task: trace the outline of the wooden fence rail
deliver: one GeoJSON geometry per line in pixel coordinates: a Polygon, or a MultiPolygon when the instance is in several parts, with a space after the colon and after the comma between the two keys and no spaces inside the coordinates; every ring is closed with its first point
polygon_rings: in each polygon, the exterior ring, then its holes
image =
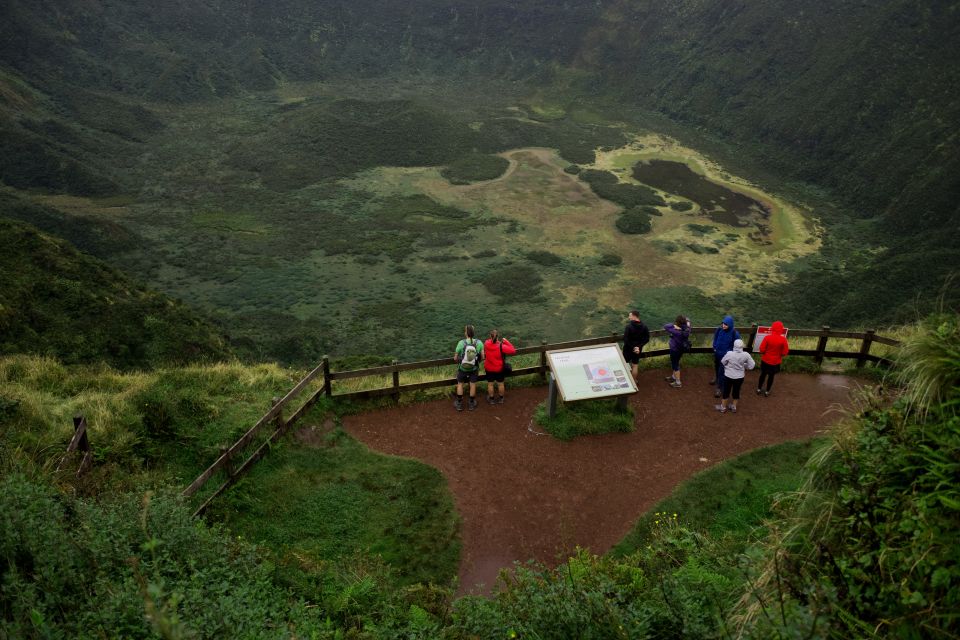
{"type": "MultiPolygon", "coordinates": [[[[213,500],[238,481],[321,397],[361,399],[388,396],[398,399],[402,393],[456,385],[455,376],[407,384],[400,384],[400,373],[405,372],[454,366],[450,357],[407,363],[394,362],[388,365],[345,371],[331,371],[329,357],[325,356],[320,364],[282,398],[274,400],[269,410],[242,436],[227,449],[181,493],[185,497],[193,497],[218,471],[226,472],[226,479],[198,508],[195,515],[201,515],[213,500]],[[391,376],[391,386],[335,394],[333,382],[365,378],[391,376]],[[322,375],[323,382],[296,411],[284,420],[283,411],[287,403],[307,388],[309,384],[322,375]],[[273,432],[238,467],[236,463],[241,454],[268,425],[272,426],[273,432]]],[[[862,332],[832,330],[826,325],[819,330],[790,329],[789,338],[818,337],[816,349],[792,349],[790,355],[796,357],[811,357],[819,365],[826,358],[853,359],[859,369],[868,362],[889,365],[888,359],[870,353],[873,343],[897,347],[898,341],[880,336],[873,330],[862,332]],[[861,340],[859,348],[855,351],[827,350],[828,339],[832,339],[861,340]]],[[[614,333],[606,336],[547,344],[546,340],[537,345],[517,348],[517,355],[539,354],[538,365],[514,368],[510,376],[538,375],[545,379],[548,370],[546,353],[553,350],[592,346],[618,342],[622,334],[614,333]]],[[[667,347],[643,351],[642,358],[650,358],[670,355],[667,347]]],[[[749,350],[757,333],[757,325],[752,325],[744,333],[744,342],[749,350]]],[[[716,327],[693,327],[692,335],[712,335],[716,327]]],[[[692,347],[690,354],[712,354],[712,345],[692,347]]],[[[652,330],[651,340],[667,337],[666,330],[652,330]]],[[[485,374],[478,379],[486,380],[485,374]]]]}

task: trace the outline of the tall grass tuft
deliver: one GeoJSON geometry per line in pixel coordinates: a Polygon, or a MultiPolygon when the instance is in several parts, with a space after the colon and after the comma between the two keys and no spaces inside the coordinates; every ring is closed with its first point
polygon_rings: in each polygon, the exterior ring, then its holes
{"type": "Polygon", "coordinates": [[[907,394],[907,409],[916,413],[923,419],[934,406],[955,413],[960,405],[960,314],[943,313],[931,316],[920,323],[917,331],[903,342],[898,357],[899,370],[896,379],[909,390],[907,394]]]}

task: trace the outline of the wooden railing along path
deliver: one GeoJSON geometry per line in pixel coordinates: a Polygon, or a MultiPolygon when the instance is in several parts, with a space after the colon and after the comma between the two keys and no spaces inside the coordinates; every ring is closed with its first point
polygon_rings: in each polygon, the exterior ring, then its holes
{"type": "MultiPolygon", "coordinates": [[[[340,399],[391,396],[398,400],[401,393],[452,386],[457,382],[455,376],[408,384],[400,384],[401,372],[448,367],[454,372],[452,358],[448,357],[409,363],[394,362],[389,365],[339,372],[331,371],[329,357],[324,357],[321,363],[282,398],[274,398],[270,409],[242,436],[231,446],[223,450],[220,456],[181,493],[185,497],[192,497],[219,472],[226,473],[226,479],[196,510],[195,515],[201,515],[212,502],[245,475],[290,428],[323,396],[340,399]],[[388,376],[392,376],[392,384],[386,387],[334,394],[333,381],[388,376]],[[295,412],[284,419],[285,406],[322,375],[322,383],[295,412]],[[236,461],[264,429],[269,427],[274,430],[238,467],[236,461]]],[[[880,336],[873,330],[861,332],[832,330],[826,325],[819,330],[790,329],[789,338],[818,337],[816,349],[791,349],[790,357],[812,357],[818,365],[826,358],[854,359],[858,368],[869,362],[877,364],[890,364],[888,359],[870,353],[873,343],[897,347],[898,341],[880,336]],[[858,351],[827,350],[830,338],[860,340],[858,351]]],[[[538,365],[514,368],[510,376],[538,375],[545,380],[548,370],[546,353],[553,350],[582,347],[619,342],[621,333],[606,336],[549,344],[544,340],[538,345],[517,348],[517,355],[539,354],[538,365]]],[[[669,355],[667,347],[643,351],[642,358],[648,358],[669,355]]],[[[746,345],[752,345],[758,327],[754,325],[742,333],[746,345]]],[[[712,335],[716,327],[693,327],[692,335],[712,335]]],[[[692,347],[690,353],[712,354],[712,345],[692,347]]],[[[650,331],[651,339],[663,338],[667,333],[663,329],[650,331]]]]}

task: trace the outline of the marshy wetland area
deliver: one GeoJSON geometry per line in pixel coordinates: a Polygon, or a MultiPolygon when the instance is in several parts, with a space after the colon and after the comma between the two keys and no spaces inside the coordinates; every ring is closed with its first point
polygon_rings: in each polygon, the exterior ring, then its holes
{"type": "Polygon", "coordinates": [[[383,346],[372,351],[395,358],[436,357],[464,322],[503,329],[522,343],[603,334],[616,328],[626,307],[638,307],[654,323],[683,312],[705,321],[722,311],[712,296],[733,295],[783,280],[782,266],[818,250],[821,238],[812,212],[764,190],[672,137],[601,115],[578,104],[567,108],[542,100],[475,89],[477,95],[467,99],[453,88],[425,94],[409,86],[348,88],[305,83],[198,105],[156,107],[166,127],[154,134],[148,151],[126,160],[131,196],[104,202],[74,198],[66,205],[126,229],[135,239],[114,260],[155,287],[218,316],[235,343],[287,362],[310,362],[327,352],[343,356],[370,354],[371,335],[383,346]]]}

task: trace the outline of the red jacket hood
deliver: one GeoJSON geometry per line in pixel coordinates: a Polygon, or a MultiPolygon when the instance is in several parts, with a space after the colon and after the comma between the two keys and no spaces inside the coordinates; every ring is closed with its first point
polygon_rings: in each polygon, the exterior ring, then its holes
{"type": "Polygon", "coordinates": [[[782,335],[784,332],[784,324],[780,321],[774,321],[771,326],[771,333],[778,335],[782,335]]]}

